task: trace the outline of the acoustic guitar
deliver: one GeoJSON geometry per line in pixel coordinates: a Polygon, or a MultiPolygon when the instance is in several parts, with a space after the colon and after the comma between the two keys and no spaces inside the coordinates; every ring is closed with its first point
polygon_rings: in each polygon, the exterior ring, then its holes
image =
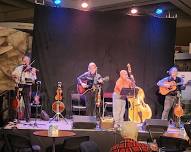
{"type": "MultiPolygon", "coordinates": [[[[182,85],[182,83],[176,83],[175,81],[171,81],[169,82],[164,82],[164,85],[170,85],[170,87],[169,88],[165,86],[160,86],[159,89],[159,93],[163,95],[166,95],[171,92],[176,90],[178,85],[182,85]]],[[[191,80],[190,80],[185,84],[183,85],[191,85],[191,80]]]]}
{"type": "MultiPolygon", "coordinates": [[[[90,81],[83,81],[83,83],[85,83],[89,86],[87,88],[83,88],[81,84],[77,84],[77,92],[80,94],[84,94],[89,91],[94,90],[98,87],[96,86],[101,84],[93,84],[93,80],[88,80],[90,81]]],[[[109,76],[105,76],[107,77],[102,78],[103,82],[109,81],[109,76]]]]}

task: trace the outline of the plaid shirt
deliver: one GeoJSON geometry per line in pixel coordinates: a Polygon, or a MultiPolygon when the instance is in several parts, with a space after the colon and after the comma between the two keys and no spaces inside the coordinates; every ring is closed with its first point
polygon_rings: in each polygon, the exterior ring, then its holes
{"type": "Polygon", "coordinates": [[[139,143],[136,141],[132,139],[126,139],[120,142],[120,143],[115,145],[111,148],[111,152],[152,152],[152,151],[148,145],[143,143],[139,143]]]}

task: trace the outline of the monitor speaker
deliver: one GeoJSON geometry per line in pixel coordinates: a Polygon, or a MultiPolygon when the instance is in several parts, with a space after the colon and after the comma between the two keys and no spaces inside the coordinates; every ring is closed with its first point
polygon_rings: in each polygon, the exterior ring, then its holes
{"type": "Polygon", "coordinates": [[[82,116],[74,115],[73,118],[73,128],[76,129],[92,129],[96,128],[97,123],[96,118],[95,116],[82,116]]]}
{"type": "Polygon", "coordinates": [[[163,132],[167,131],[168,127],[168,122],[167,120],[155,119],[146,119],[144,123],[143,124],[142,129],[146,131],[157,132],[163,132]]]}

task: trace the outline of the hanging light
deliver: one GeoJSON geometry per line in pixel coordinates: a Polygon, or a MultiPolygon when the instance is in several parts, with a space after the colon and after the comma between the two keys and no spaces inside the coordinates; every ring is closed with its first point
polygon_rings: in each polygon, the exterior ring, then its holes
{"type": "Polygon", "coordinates": [[[82,1],[81,6],[81,7],[85,9],[88,8],[89,4],[88,5],[87,1],[82,1]]]}
{"type": "Polygon", "coordinates": [[[138,9],[134,8],[133,8],[130,10],[131,14],[137,14],[138,13],[138,9]]]}

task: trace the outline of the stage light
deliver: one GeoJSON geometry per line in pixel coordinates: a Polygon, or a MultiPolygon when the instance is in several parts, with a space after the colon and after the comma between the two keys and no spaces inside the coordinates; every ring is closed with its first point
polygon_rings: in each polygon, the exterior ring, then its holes
{"type": "Polygon", "coordinates": [[[130,14],[134,14],[138,13],[138,10],[136,8],[132,8],[130,12],[132,13],[130,14]]]}
{"type": "Polygon", "coordinates": [[[54,4],[56,5],[60,5],[61,4],[61,0],[53,0],[54,4]]]}
{"type": "Polygon", "coordinates": [[[157,15],[161,15],[163,13],[163,9],[159,8],[158,7],[155,11],[155,12],[157,15]]]}
{"type": "Polygon", "coordinates": [[[88,8],[88,3],[85,1],[84,1],[81,3],[81,7],[84,8],[88,8]]]}

